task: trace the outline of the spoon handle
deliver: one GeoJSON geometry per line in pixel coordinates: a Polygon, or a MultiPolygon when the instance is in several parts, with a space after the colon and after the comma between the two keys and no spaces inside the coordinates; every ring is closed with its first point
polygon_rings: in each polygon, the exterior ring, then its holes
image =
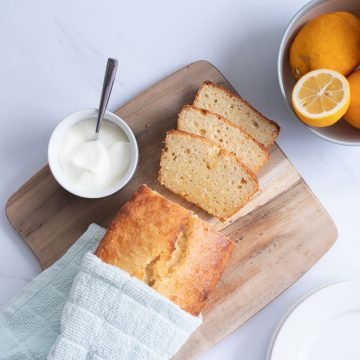
{"type": "Polygon", "coordinates": [[[103,120],[103,116],[107,107],[110,96],[115,78],[117,69],[118,61],[112,58],[108,58],[105,74],[102,91],[100,100],[96,130],[96,134],[98,134],[103,120]]]}

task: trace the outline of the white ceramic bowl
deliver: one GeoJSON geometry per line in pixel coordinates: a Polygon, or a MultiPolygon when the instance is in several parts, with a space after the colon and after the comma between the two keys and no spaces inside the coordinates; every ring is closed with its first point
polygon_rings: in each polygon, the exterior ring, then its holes
{"type": "Polygon", "coordinates": [[[299,121],[311,131],[318,136],[332,142],[344,145],[360,145],[360,131],[350,125],[343,119],[331,126],[323,128],[312,127],[305,124],[297,117],[293,110],[291,99],[292,90],[296,82],[291,73],[288,54],[290,45],[295,36],[301,27],[310,20],[324,13],[339,11],[348,11],[360,17],[360,0],[313,0],[300,9],[292,19],[288,25],[282,39],[279,50],[277,67],[280,89],[287,105],[298,121],[299,121]]]}
{"type": "Polygon", "coordinates": [[[134,174],[138,163],[138,148],[136,139],[132,131],[125,121],[113,113],[107,111],[104,115],[104,119],[110,121],[120,127],[129,140],[131,149],[131,157],[129,167],[125,175],[116,183],[110,187],[100,190],[85,190],[74,185],[63,173],[59,163],[59,155],[64,137],[70,127],[77,123],[90,118],[96,118],[98,113],[98,109],[83,109],[70,114],[59,123],[51,135],[48,147],[48,160],[50,169],[57,182],[66,190],[75,195],[86,198],[100,198],[108,196],[118,191],[128,183],[134,174]]]}

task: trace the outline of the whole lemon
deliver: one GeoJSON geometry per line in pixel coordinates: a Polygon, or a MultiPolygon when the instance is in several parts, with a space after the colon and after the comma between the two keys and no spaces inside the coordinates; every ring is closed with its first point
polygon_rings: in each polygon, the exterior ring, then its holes
{"type": "Polygon", "coordinates": [[[348,12],[336,12],[333,14],[335,14],[341,17],[346,21],[347,21],[349,25],[353,26],[358,32],[358,36],[360,36],[360,19],[356,16],[348,12]]]}
{"type": "Polygon", "coordinates": [[[325,68],[334,70],[346,76],[355,69],[360,62],[360,31],[358,25],[359,19],[350,13],[341,12],[339,13],[331,13],[320,15],[306,24],[299,32],[296,36],[290,47],[290,65],[294,76],[298,79],[308,72],[316,69],[325,68]]]}
{"type": "Polygon", "coordinates": [[[357,70],[348,77],[348,81],[350,86],[350,105],[347,111],[344,116],[345,120],[353,126],[360,129],[360,70],[357,70]]]}

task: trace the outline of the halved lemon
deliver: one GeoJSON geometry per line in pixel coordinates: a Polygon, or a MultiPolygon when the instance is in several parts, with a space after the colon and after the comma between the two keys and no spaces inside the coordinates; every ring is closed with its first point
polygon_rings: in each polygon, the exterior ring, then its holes
{"type": "Polygon", "coordinates": [[[294,88],[292,94],[292,101],[294,109],[299,118],[305,123],[311,126],[318,127],[322,127],[329,126],[335,123],[344,115],[350,104],[350,88],[347,79],[341,74],[333,70],[325,69],[317,69],[306,74],[299,79],[294,88]]]}

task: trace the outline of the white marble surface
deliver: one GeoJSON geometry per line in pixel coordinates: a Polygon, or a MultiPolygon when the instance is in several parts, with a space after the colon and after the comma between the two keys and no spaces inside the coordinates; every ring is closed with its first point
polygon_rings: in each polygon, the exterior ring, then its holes
{"type": "MultiPolygon", "coordinates": [[[[291,17],[307,0],[246,1],[238,0],[215,1],[165,0],[91,1],[87,0],[67,1],[14,0],[0,2],[0,119],[1,123],[0,142],[0,202],[3,209],[8,197],[46,162],[47,143],[52,129],[68,113],[81,108],[97,106],[106,59],[111,56],[119,59],[119,71],[109,108],[114,110],[144,89],[181,67],[198,59],[207,59],[221,70],[243,97],[268,116],[279,122],[282,128],[279,144],[332,216],[338,226],[339,239],[330,251],[301,279],[265,309],[205,355],[201,359],[231,359],[260,360],[264,358],[271,335],[277,323],[290,305],[305,293],[316,286],[339,278],[360,276],[360,241],[358,226],[360,207],[360,148],[343,147],[323,141],[295,122],[286,108],[278,88],[275,65],[277,52],[282,33],[291,17]]],[[[34,256],[10,225],[3,210],[0,218],[0,304],[4,303],[41,271],[34,256]]]]}

